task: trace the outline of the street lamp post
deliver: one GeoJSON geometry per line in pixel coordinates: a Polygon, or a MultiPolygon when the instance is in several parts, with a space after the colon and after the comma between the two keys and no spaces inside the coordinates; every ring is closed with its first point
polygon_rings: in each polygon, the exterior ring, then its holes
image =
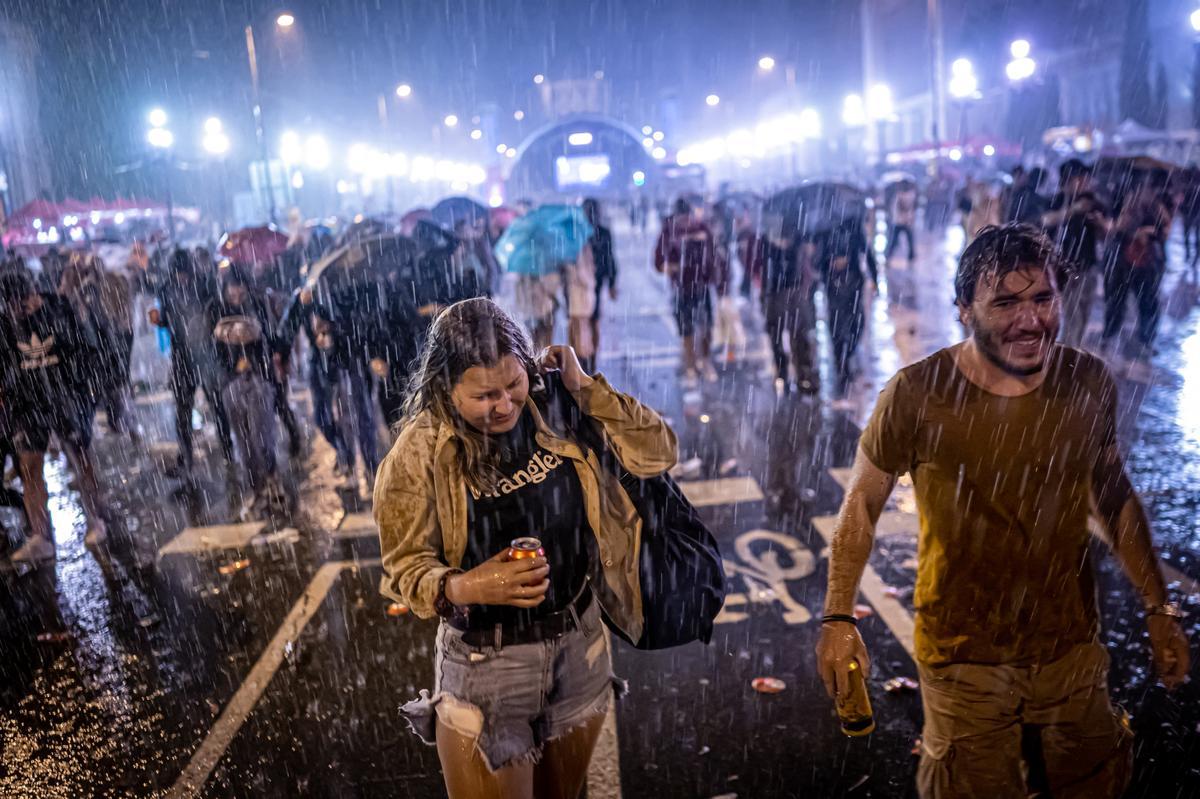
{"type": "Polygon", "coordinates": [[[224,130],[222,121],[216,117],[210,117],[204,122],[202,144],[204,150],[218,162],[218,185],[220,222],[223,229],[228,227],[227,184],[227,165],[226,156],[230,148],[230,141],[224,130]]]}
{"type": "MultiPolygon", "coordinates": [[[[269,218],[272,223],[277,223],[277,211],[270,170],[270,164],[267,146],[265,128],[263,119],[254,33],[252,24],[246,24],[244,31],[252,87],[253,113],[255,124],[256,138],[263,167],[263,178],[269,212],[269,218]]],[[[295,17],[289,13],[280,13],[274,22],[278,28],[289,29],[295,24],[295,17]]]]}
{"type": "Polygon", "coordinates": [[[175,239],[173,216],[173,199],[171,187],[171,149],[174,143],[174,137],[172,133],[166,126],[168,119],[166,113],[162,109],[156,108],[151,111],[148,118],[151,126],[147,133],[147,142],[155,149],[161,151],[161,157],[167,213],[168,242],[173,244],[175,239]]]}
{"type": "Polygon", "coordinates": [[[1200,128],[1200,8],[1190,14],[1189,21],[1193,30],[1197,35],[1193,44],[1194,56],[1192,79],[1193,106],[1192,111],[1192,123],[1194,128],[1200,128]]]}

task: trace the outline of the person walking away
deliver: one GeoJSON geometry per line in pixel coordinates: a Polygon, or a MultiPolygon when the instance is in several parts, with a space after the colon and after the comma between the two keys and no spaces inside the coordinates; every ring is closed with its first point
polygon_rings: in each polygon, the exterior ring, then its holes
{"type": "MultiPolygon", "coordinates": [[[[594,230],[589,242],[595,269],[595,308],[590,321],[593,347],[598,356],[600,345],[600,322],[602,314],[602,297],[606,289],[610,300],[614,302],[618,299],[618,269],[611,230],[603,224],[603,216],[599,202],[593,198],[587,198],[582,205],[586,219],[594,230]]],[[[637,205],[631,204],[631,210],[637,205]]],[[[586,369],[589,373],[595,369],[586,369]]]]}
{"type": "Polygon", "coordinates": [[[1165,246],[1171,226],[1171,210],[1163,200],[1159,188],[1149,179],[1133,191],[1117,213],[1109,243],[1104,280],[1105,312],[1101,346],[1103,351],[1109,351],[1124,322],[1128,295],[1132,293],[1137,302],[1138,319],[1136,337],[1139,357],[1148,357],[1156,332],[1160,313],[1159,289],[1166,269],[1165,246]]]}
{"type": "Polygon", "coordinates": [[[673,310],[682,345],[682,365],[685,385],[695,386],[702,371],[706,380],[713,382],[717,379],[716,371],[709,359],[713,312],[710,291],[715,269],[715,249],[712,233],[694,214],[691,205],[681,198],[676,203],[673,215],[664,222],[654,253],[655,270],[668,276],[673,292],[673,310]]]}
{"type": "Polygon", "coordinates": [[[99,547],[107,538],[106,513],[90,452],[99,353],[93,347],[84,327],[63,297],[37,291],[31,274],[14,270],[0,276],[0,301],[4,302],[0,331],[4,343],[0,350],[0,392],[11,438],[17,451],[30,537],[11,557],[11,561],[35,563],[54,559],[56,555],[48,504],[48,493],[43,468],[51,434],[57,438],[78,481],[86,524],[85,545],[99,547]]]}
{"type": "Polygon", "coordinates": [[[78,253],[72,256],[60,285],[60,294],[70,302],[76,316],[93,339],[92,343],[101,360],[97,368],[97,398],[99,407],[105,411],[109,429],[116,433],[127,432],[133,445],[140,446],[141,441],[135,421],[128,418],[131,361],[133,340],[133,300],[128,280],[120,274],[107,270],[98,256],[78,253]]]}
{"type": "Polygon", "coordinates": [[[994,196],[991,189],[987,183],[969,178],[964,193],[964,203],[966,207],[962,214],[962,221],[967,244],[973,241],[978,231],[988,226],[1000,224],[1002,201],[994,196]]]}
{"type": "Polygon", "coordinates": [[[1063,309],[1062,342],[1067,346],[1079,348],[1083,342],[1098,284],[1098,246],[1107,234],[1107,210],[1089,186],[1090,169],[1079,159],[1069,159],[1059,167],[1059,190],[1051,199],[1041,221],[1056,247],[1063,270],[1058,280],[1062,295],[1063,309]]]}
{"type": "Polygon", "coordinates": [[[450,799],[580,796],[595,742],[617,687],[600,613],[632,640],[639,640],[644,625],[639,573],[642,521],[619,481],[612,479],[568,417],[593,425],[618,453],[625,470],[643,479],[662,474],[676,462],[676,437],[657,412],[610,387],[603,375],[587,376],[570,347],[553,345],[537,362],[526,331],[493,302],[479,298],[450,306],[434,321],[412,381],[412,392],[399,436],[381,466],[373,499],[383,564],[382,594],[409,607],[420,618],[438,617],[434,689],[401,709],[423,741],[436,745],[450,799]],[[542,543],[534,558],[509,559],[509,543],[518,537],[542,543]]]}
{"type": "Polygon", "coordinates": [[[574,262],[565,264],[563,268],[563,283],[566,294],[566,306],[568,321],[568,343],[574,351],[587,372],[594,371],[597,350],[592,334],[591,322],[598,302],[596,285],[594,252],[589,241],[584,243],[574,262]]]}
{"type": "Polygon", "coordinates": [[[911,181],[905,180],[898,187],[892,199],[889,210],[890,224],[890,237],[885,256],[890,260],[896,249],[901,235],[906,236],[908,249],[908,259],[910,263],[915,260],[916,254],[914,239],[914,230],[918,201],[918,195],[915,184],[911,181]]]}
{"type": "Polygon", "coordinates": [[[1034,168],[1022,174],[1020,181],[1014,183],[1004,208],[1005,212],[1004,221],[1014,223],[1026,223],[1036,226],[1041,224],[1042,217],[1047,209],[1047,201],[1040,193],[1045,181],[1045,171],[1040,168],[1034,168]]]}
{"type": "Polygon", "coordinates": [[[271,379],[273,342],[270,315],[261,298],[253,294],[250,278],[234,265],[224,272],[220,295],[209,303],[207,314],[212,327],[212,336],[221,373],[221,393],[237,443],[241,462],[248,476],[253,496],[251,511],[256,512],[278,508],[283,499],[277,478],[276,442],[277,438],[274,415],[274,392],[271,379]]]}
{"type": "Polygon", "coordinates": [[[982,230],[960,259],[955,285],[957,309],[970,337],[900,371],[884,388],[860,441],[831,548],[828,588],[817,656],[820,674],[831,695],[843,691],[852,661],[867,673],[870,661],[852,615],[858,584],[872,548],[875,525],[899,474],[911,474],[920,522],[915,608],[915,649],[925,716],[917,781],[922,799],[1021,799],[1034,794],[1066,799],[1117,799],[1131,777],[1131,733],[1121,713],[1110,704],[1107,687],[1109,657],[1101,641],[1088,524],[1093,507],[1104,526],[1114,554],[1145,604],[1153,659],[1162,682],[1171,690],[1182,682],[1189,668],[1188,644],[1169,599],[1145,512],[1126,474],[1117,437],[1117,386],[1100,358],[1056,343],[1061,313],[1054,248],[1047,238],[1031,226],[1009,225],[982,230]]]}
{"type": "Polygon", "coordinates": [[[785,394],[790,391],[788,348],[798,390],[805,395],[816,395],[819,391],[819,374],[814,340],[817,320],[814,298],[816,286],[815,275],[817,248],[813,237],[786,238],[777,224],[764,241],[761,299],[765,326],[772,350],[777,378],[785,394]]]}
{"type": "Polygon", "coordinates": [[[1192,279],[1194,283],[1200,274],[1198,267],[1200,263],[1200,167],[1193,165],[1184,172],[1182,196],[1179,209],[1183,224],[1183,235],[1185,247],[1185,256],[1191,268],[1192,279]]]}
{"type": "Polygon", "coordinates": [[[943,173],[939,173],[926,187],[926,196],[924,220],[926,232],[935,232],[944,228],[948,221],[954,189],[951,179],[943,173]]]}
{"type": "Polygon", "coordinates": [[[159,289],[157,306],[148,310],[147,317],[151,325],[166,329],[170,342],[171,368],[171,389],[175,404],[176,432],[179,449],[176,463],[168,473],[191,482],[194,458],[192,419],[197,388],[202,390],[214,417],[218,438],[227,466],[227,482],[237,483],[231,429],[220,388],[220,373],[206,309],[220,292],[215,280],[196,274],[192,257],[186,250],[176,249],[169,259],[167,273],[159,289]]]}
{"type": "Polygon", "coordinates": [[[864,231],[864,219],[846,218],[830,233],[820,257],[820,270],[825,286],[829,330],[837,379],[836,393],[839,400],[847,395],[855,373],[854,359],[865,323],[866,281],[861,267],[864,258],[872,286],[878,293],[878,272],[873,250],[868,244],[864,231]]]}

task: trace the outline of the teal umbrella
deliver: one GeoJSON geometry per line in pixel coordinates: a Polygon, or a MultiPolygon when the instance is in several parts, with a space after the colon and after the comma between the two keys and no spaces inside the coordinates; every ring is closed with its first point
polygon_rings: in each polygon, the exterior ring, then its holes
{"type": "Polygon", "coordinates": [[[579,206],[544,205],[514,220],[496,243],[494,250],[498,262],[506,271],[518,274],[541,276],[556,271],[562,264],[575,261],[583,247],[594,232],[579,206]]]}

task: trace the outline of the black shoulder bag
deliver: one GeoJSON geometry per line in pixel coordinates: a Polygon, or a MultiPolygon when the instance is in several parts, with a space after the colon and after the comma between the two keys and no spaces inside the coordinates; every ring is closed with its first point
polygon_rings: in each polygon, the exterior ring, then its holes
{"type": "Polygon", "coordinates": [[[723,605],[726,592],[726,580],[718,544],[676,482],[668,474],[642,479],[628,472],[608,444],[599,423],[584,414],[567,391],[558,372],[548,372],[544,377],[550,426],[562,426],[578,445],[595,453],[603,469],[617,476],[643,522],[639,565],[644,621],[641,639],[633,641],[605,616],[609,629],[638,649],[655,650],[679,646],[697,640],[710,643],[714,620],[723,605]]]}

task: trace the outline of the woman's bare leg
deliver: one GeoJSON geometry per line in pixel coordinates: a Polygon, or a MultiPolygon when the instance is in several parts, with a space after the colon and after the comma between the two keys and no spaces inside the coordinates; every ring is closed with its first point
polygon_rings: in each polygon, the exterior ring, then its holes
{"type": "Polygon", "coordinates": [[[450,799],[533,799],[533,782],[534,766],[530,762],[511,765],[494,772],[489,771],[473,740],[449,728],[439,720],[436,729],[437,748],[447,790],[450,799]]]}
{"type": "Polygon", "coordinates": [[[605,714],[598,714],[593,718],[570,733],[545,744],[542,760],[533,769],[534,795],[539,799],[577,799],[586,781],[588,768],[594,748],[605,719],[605,714]]]}

